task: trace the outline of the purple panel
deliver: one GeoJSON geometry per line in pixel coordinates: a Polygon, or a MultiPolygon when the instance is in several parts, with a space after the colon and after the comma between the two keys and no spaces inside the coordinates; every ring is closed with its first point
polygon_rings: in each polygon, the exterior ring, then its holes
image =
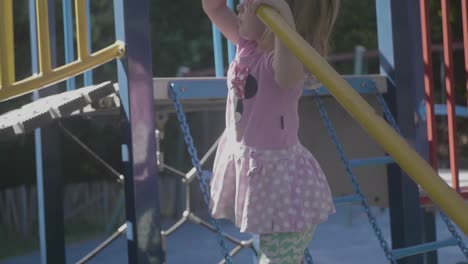
{"type": "Polygon", "coordinates": [[[122,136],[123,144],[122,151],[125,168],[125,181],[128,251],[129,263],[163,263],[164,255],[162,251],[160,233],[160,219],[158,181],[158,176],[156,166],[155,113],[152,80],[152,61],[149,31],[149,0],[114,0],[114,6],[115,10],[117,39],[124,41],[126,45],[126,56],[118,63],[120,92],[122,103],[123,132],[122,136]]]}

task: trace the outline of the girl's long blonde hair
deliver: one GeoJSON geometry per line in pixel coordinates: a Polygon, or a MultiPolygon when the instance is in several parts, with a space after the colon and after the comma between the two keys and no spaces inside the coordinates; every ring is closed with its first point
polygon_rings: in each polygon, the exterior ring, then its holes
{"type": "MultiPolygon", "coordinates": [[[[338,14],[340,0],[286,0],[290,7],[295,20],[296,30],[302,37],[316,49],[318,53],[325,57],[328,53],[329,43],[329,39],[338,14]]],[[[271,45],[263,42],[270,42],[274,39],[273,34],[270,29],[267,29],[260,40],[260,46],[272,48],[271,45]]]]}

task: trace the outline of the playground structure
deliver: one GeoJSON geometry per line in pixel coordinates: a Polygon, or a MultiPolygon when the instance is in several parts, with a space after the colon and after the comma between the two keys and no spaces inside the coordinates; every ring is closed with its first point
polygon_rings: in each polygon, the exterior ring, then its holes
{"type": "MultiPolygon", "coordinates": [[[[220,33],[213,27],[216,74],[219,78],[179,78],[153,79],[151,75],[151,50],[148,34],[148,1],[114,0],[114,10],[117,41],[108,47],[90,54],[89,37],[89,1],[75,0],[75,11],[78,58],[74,59],[71,1],[64,1],[64,13],[69,15],[65,18],[67,65],[55,68],[51,59],[50,28],[54,21],[51,17],[52,1],[30,1],[31,45],[34,76],[20,81],[15,80],[12,6],[13,0],[4,0],[0,4],[0,100],[4,100],[63,81],[114,59],[118,60],[119,84],[104,83],[95,86],[89,77],[84,88],[42,98],[15,112],[5,114],[1,119],[0,136],[13,136],[35,130],[38,186],[40,209],[41,250],[43,263],[64,263],[63,223],[60,198],[63,183],[60,173],[50,164],[50,160],[60,161],[52,143],[54,136],[62,128],[59,120],[95,103],[109,104],[122,109],[123,125],[122,160],[125,165],[125,172],[121,174],[115,171],[116,180],[125,182],[126,222],[108,241],[80,261],[84,263],[124,231],[127,237],[129,263],[162,263],[164,258],[164,238],[187,220],[195,221],[218,233],[226,261],[231,263],[230,256],[241,249],[252,245],[252,241],[241,241],[224,235],[218,227],[202,221],[187,209],[181,221],[169,230],[160,231],[158,187],[156,126],[155,110],[162,110],[158,103],[173,98],[195,168],[187,173],[159,164],[183,177],[184,182],[191,182],[197,175],[206,189],[206,181],[186,124],[181,102],[193,110],[204,108],[199,102],[221,100],[226,96],[220,33]],[[228,254],[223,237],[238,245],[228,254]],[[119,102],[109,95],[120,96],[119,102]]],[[[312,96],[319,106],[321,115],[346,167],[347,173],[353,176],[352,167],[368,165],[388,165],[388,202],[392,212],[392,249],[379,236],[378,227],[369,214],[370,221],[390,262],[395,263],[399,258],[410,263],[424,263],[418,254],[446,246],[458,245],[468,259],[468,251],[448,219],[447,223],[454,237],[447,240],[424,244],[422,231],[410,227],[420,226],[419,205],[434,202],[452,219],[464,233],[468,234],[468,208],[462,197],[467,195],[466,189],[459,185],[455,136],[456,129],[454,119],[457,114],[466,115],[466,107],[456,107],[454,103],[450,31],[448,23],[448,1],[442,1],[445,63],[447,68],[446,87],[449,95],[446,114],[449,120],[452,180],[452,189],[437,174],[433,168],[437,168],[434,135],[434,114],[441,114],[441,106],[434,107],[432,92],[431,51],[426,1],[376,0],[379,34],[379,45],[382,73],[378,76],[350,76],[343,79],[298,36],[290,31],[275,12],[265,7],[259,8],[258,14],[264,21],[304,63],[324,86],[315,91],[306,88],[304,96],[312,96]],[[329,97],[330,93],[390,155],[373,158],[347,160],[319,97],[329,97]],[[388,123],[359,94],[377,95],[377,100],[388,123]],[[427,115],[414,123],[413,114],[425,102],[427,115]],[[412,147],[398,135],[398,123],[404,138],[412,143],[412,147]],[[398,169],[395,162],[414,180],[415,184],[398,169]],[[430,166],[420,155],[430,159],[430,166]],[[385,104],[382,94],[386,97],[389,107],[385,104]],[[426,147],[428,139],[431,143],[428,151],[426,147]],[[424,87],[428,100],[424,100],[424,87]],[[393,119],[391,112],[399,114],[393,119]]],[[[368,205],[359,190],[359,184],[352,194],[335,199],[336,203],[361,202],[367,209],[368,205]]],[[[465,30],[465,50],[468,50],[468,24],[464,22],[465,30]]],[[[463,18],[467,19],[467,1],[463,1],[463,18]]],[[[229,59],[233,58],[235,47],[228,45],[229,59]]],[[[429,226],[424,234],[427,241],[431,241],[429,226]]]]}

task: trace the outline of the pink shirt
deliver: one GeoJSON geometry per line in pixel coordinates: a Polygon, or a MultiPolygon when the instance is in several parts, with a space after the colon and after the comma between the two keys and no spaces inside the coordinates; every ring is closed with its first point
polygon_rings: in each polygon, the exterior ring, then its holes
{"type": "Polygon", "coordinates": [[[226,116],[226,129],[235,133],[237,142],[247,146],[261,150],[267,150],[282,149],[298,143],[298,131],[299,125],[298,102],[302,92],[303,83],[299,82],[298,86],[287,89],[281,89],[274,79],[274,75],[272,66],[273,52],[258,51],[256,41],[242,39],[238,42],[236,59],[230,65],[227,76],[229,90],[227,99],[226,116]]]}
{"type": "Polygon", "coordinates": [[[213,175],[210,182],[210,206],[213,217],[230,219],[239,227],[241,232],[264,234],[284,232],[303,232],[309,230],[314,225],[325,221],[335,210],[331,193],[325,176],[318,163],[310,152],[300,144],[297,134],[299,125],[298,102],[302,92],[302,83],[290,89],[281,89],[274,80],[272,64],[272,53],[256,50],[256,42],[241,40],[238,46],[238,53],[228,72],[228,92],[226,116],[226,128],[220,140],[213,167],[213,175]]]}

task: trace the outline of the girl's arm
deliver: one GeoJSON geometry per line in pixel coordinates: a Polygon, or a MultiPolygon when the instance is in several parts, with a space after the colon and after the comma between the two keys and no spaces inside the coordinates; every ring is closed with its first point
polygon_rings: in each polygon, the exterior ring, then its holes
{"type": "Polygon", "coordinates": [[[202,0],[203,9],[212,22],[215,24],[225,37],[235,44],[237,44],[239,39],[239,27],[238,18],[236,14],[226,5],[226,0],[202,0]]]}
{"type": "MultiPolygon", "coordinates": [[[[276,36],[275,39],[273,65],[272,64],[275,77],[275,80],[281,88],[295,88],[299,81],[303,80],[304,76],[304,69],[301,62],[286,48],[276,36]]],[[[293,14],[287,3],[283,0],[255,0],[254,8],[257,8],[261,4],[266,4],[277,10],[280,14],[292,28],[292,30],[296,30],[293,14]]]]}

